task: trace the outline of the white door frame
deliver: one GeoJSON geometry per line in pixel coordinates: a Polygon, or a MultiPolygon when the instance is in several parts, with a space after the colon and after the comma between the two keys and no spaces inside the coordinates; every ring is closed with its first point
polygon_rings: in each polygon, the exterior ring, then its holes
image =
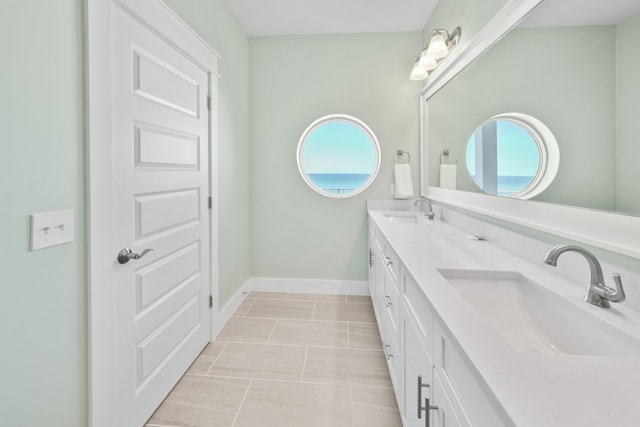
{"type": "Polygon", "coordinates": [[[87,83],[88,153],[88,246],[89,254],[87,262],[89,284],[88,301],[89,333],[89,425],[93,427],[112,427],[110,417],[117,413],[115,393],[115,362],[110,356],[116,342],[116,331],[113,319],[115,303],[114,293],[110,291],[108,267],[117,254],[112,253],[114,230],[114,224],[111,152],[112,131],[111,58],[111,4],[117,4],[165,41],[203,68],[209,75],[210,95],[213,101],[209,119],[209,148],[210,194],[213,203],[210,212],[210,257],[211,275],[210,292],[214,297],[214,305],[210,313],[211,331],[218,330],[218,223],[217,140],[217,114],[213,114],[217,98],[217,62],[220,56],[161,0],[87,0],[87,59],[88,79],[87,83]]]}

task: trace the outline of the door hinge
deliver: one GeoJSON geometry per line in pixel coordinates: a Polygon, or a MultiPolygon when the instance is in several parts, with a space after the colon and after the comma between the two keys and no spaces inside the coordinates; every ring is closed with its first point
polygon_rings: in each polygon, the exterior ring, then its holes
{"type": "Polygon", "coordinates": [[[212,209],[212,198],[210,195],[208,198],[208,209],[212,209]]]}
{"type": "Polygon", "coordinates": [[[209,295],[209,308],[212,308],[213,306],[213,296],[211,295],[209,295]]]}
{"type": "Polygon", "coordinates": [[[210,95],[207,95],[207,108],[210,112],[212,109],[212,99],[210,95]]]}

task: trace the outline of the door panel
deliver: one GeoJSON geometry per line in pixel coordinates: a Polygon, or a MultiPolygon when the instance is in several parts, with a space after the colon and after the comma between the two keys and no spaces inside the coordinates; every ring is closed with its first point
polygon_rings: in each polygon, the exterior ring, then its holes
{"type": "Polygon", "coordinates": [[[209,75],[200,67],[115,5],[112,9],[112,43],[113,133],[112,152],[114,200],[115,254],[124,247],[138,254],[147,249],[154,249],[139,259],[134,259],[125,264],[113,263],[114,287],[118,303],[115,315],[117,372],[119,427],[141,427],[183,374],[209,340],[209,216],[207,199],[209,195],[208,157],[209,123],[206,101],[209,90],[209,75]]]}

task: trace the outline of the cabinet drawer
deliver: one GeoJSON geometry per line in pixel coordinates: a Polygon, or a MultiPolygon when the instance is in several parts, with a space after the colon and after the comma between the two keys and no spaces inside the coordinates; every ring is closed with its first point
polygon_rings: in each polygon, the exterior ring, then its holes
{"type": "Polygon", "coordinates": [[[472,420],[475,425],[484,426],[501,427],[506,425],[487,396],[487,392],[481,386],[477,377],[473,372],[466,359],[448,333],[438,321],[434,326],[436,344],[435,359],[436,370],[439,374],[444,390],[455,400],[459,400],[460,406],[464,408],[464,413],[472,420]]]}
{"type": "Polygon", "coordinates": [[[402,373],[402,354],[400,346],[400,341],[398,332],[390,318],[387,311],[385,322],[385,329],[383,345],[384,354],[387,362],[395,392],[398,394],[402,387],[401,379],[402,373]]]}
{"type": "Polygon", "coordinates": [[[400,266],[400,261],[397,255],[391,248],[389,244],[386,244],[385,248],[384,257],[385,263],[392,279],[394,280],[397,288],[399,282],[400,266]]]}
{"type": "Polygon", "coordinates": [[[398,335],[400,312],[400,294],[395,282],[386,271],[385,273],[384,287],[383,298],[385,307],[396,334],[398,335]]]}
{"type": "Polygon", "coordinates": [[[426,300],[422,292],[411,276],[403,270],[402,275],[402,286],[404,297],[404,301],[409,312],[414,316],[418,323],[419,331],[423,335],[423,339],[430,354],[433,354],[433,328],[434,318],[433,311],[430,304],[426,300]]]}

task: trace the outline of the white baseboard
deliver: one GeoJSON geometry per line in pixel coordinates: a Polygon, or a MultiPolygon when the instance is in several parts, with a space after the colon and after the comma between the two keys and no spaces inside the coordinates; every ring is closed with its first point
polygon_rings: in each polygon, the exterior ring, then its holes
{"type": "Polygon", "coordinates": [[[249,293],[246,289],[249,278],[224,306],[218,312],[217,316],[214,315],[215,319],[212,318],[211,329],[211,341],[213,341],[231,318],[236,311],[249,294],[249,293]]]}
{"type": "Polygon", "coordinates": [[[294,293],[329,294],[342,295],[369,295],[368,281],[333,280],[317,279],[270,278],[264,277],[252,277],[247,280],[244,287],[245,291],[279,292],[294,293]]]}

